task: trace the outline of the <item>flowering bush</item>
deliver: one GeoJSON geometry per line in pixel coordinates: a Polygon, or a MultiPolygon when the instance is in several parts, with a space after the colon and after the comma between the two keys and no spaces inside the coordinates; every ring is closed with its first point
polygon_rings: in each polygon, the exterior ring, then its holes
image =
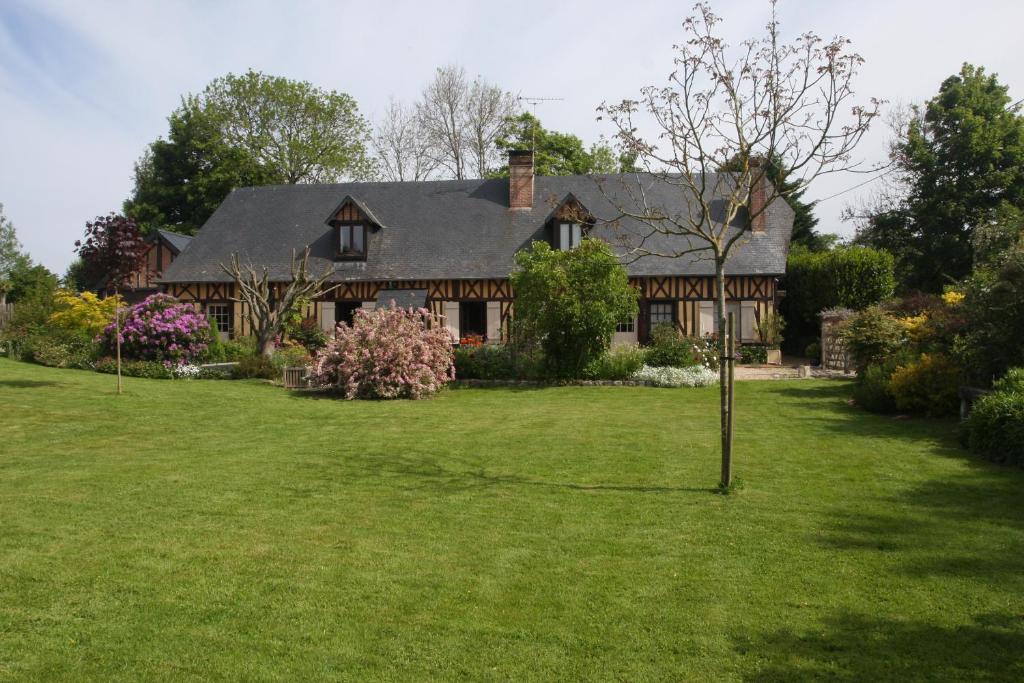
{"type": "Polygon", "coordinates": [[[71,332],[80,332],[92,338],[100,334],[107,325],[113,321],[117,307],[124,304],[120,296],[113,296],[102,299],[92,292],[75,293],[71,291],[61,289],[54,292],[54,311],[49,318],[49,323],[52,327],[71,332]]]}
{"type": "Polygon", "coordinates": [[[401,309],[393,306],[373,311],[357,310],[352,325],[340,324],[335,337],[316,355],[312,376],[313,383],[323,387],[336,387],[347,399],[364,398],[420,398],[435,392],[455,377],[451,340],[445,328],[437,324],[431,325],[431,316],[426,309],[401,309]]]}
{"type": "MultiPolygon", "coordinates": [[[[122,325],[121,334],[122,354],[127,357],[143,360],[164,361],[171,365],[184,363],[202,354],[212,340],[210,327],[205,317],[189,305],[180,303],[171,296],[164,294],[154,294],[128,310],[122,325]]],[[[103,340],[109,350],[115,347],[115,326],[113,322],[104,329],[103,340]]]]}
{"type": "Polygon", "coordinates": [[[691,366],[683,368],[667,367],[654,367],[645,365],[632,376],[634,380],[647,382],[660,387],[700,387],[718,384],[719,378],[718,372],[702,366],[691,366]]]}
{"type": "Polygon", "coordinates": [[[898,410],[935,417],[955,415],[958,409],[959,401],[960,369],[944,355],[923,353],[913,362],[897,367],[889,379],[889,392],[894,397],[895,406],[898,410]]]}
{"type": "Polygon", "coordinates": [[[171,375],[177,379],[198,379],[203,373],[202,368],[196,365],[185,363],[183,364],[176,365],[171,368],[171,375]]]}

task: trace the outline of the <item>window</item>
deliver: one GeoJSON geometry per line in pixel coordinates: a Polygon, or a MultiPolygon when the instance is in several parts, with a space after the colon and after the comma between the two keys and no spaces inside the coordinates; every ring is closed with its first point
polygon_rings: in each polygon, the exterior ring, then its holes
{"type": "MultiPolygon", "coordinates": [[[[725,311],[726,319],[728,318],[729,312],[733,314],[735,330],[738,338],[741,338],[743,329],[742,325],[741,308],[739,303],[733,303],[727,302],[725,311]]],[[[719,333],[719,320],[716,312],[714,315],[714,330],[716,334],[719,333]]]]}
{"type": "Polygon", "coordinates": [[[674,323],[674,307],[672,302],[651,302],[649,306],[649,316],[651,329],[662,323],[666,323],[670,324],[674,323]]]}
{"type": "Polygon", "coordinates": [[[365,258],[366,251],[365,250],[366,233],[365,226],[361,224],[343,224],[338,226],[339,236],[339,255],[344,258],[359,259],[365,258]]]}
{"type": "Polygon", "coordinates": [[[206,305],[206,313],[207,319],[216,325],[218,331],[222,337],[228,336],[233,330],[233,324],[232,305],[229,303],[212,303],[206,305]]]}
{"type": "Polygon", "coordinates": [[[486,337],[487,327],[486,302],[480,301],[472,301],[468,302],[460,302],[459,307],[460,337],[464,338],[475,336],[486,337]]]}
{"type": "Polygon", "coordinates": [[[616,333],[633,333],[635,330],[635,318],[631,318],[627,320],[620,322],[616,325],[616,333]]]}
{"type": "Polygon", "coordinates": [[[559,223],[559,249],[565,251],[575,247],[579,246],[582,238],[582,226],[577,223],[559,223]]]}
{"type": "Polygon", "coordinates": [[[340,301],[335,301],[335,322],[339,323],[343,322],[350,325],[352,324],[354,317],[355,311],[362,307],[362,302],[340,301]]]}

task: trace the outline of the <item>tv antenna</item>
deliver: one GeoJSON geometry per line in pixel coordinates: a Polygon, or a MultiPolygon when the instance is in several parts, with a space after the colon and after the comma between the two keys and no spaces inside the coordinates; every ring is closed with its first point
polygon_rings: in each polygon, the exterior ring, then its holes
{"type": "Polygon", "coordinates": [[[539,120],[536,113],[537,105],[543,102],[561,101],[565,98],[544,97],[524,96],[517,96],[517,101],[521,102],[525,102],[533,107],[534,124],[531,131],[531,151],[536,151],[536,125],[539,120]]]}

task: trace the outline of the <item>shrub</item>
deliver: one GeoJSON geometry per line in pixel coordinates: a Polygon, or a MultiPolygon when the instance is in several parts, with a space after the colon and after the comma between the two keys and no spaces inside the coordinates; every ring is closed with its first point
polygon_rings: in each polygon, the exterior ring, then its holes
{"type": "Polygon", "coordinates": [[[959,402],[960,370],[947,356],[933,354],[922,354],[917,361],[896,368],[889,380],[889,392],[893,397],[897,410],[935,417],[953,415],[957,414],[959,402]]]}
{"type": "Polygon", "coordinates": [[[276,366],[270,358],[262,355],[255,355],[243,358],[231,369],[231,377],[235,379],[276,379],[280,377],[281,373],[280,369],[276,366]]]}
{"type": "Polygon", "coordinates": [[[40,333],[27,338],[22,346],[22,359],[52,367],[90,369],[99,354],[100,348],[96,342],[87,336],[59,331],[50,331],[46,333],[40,333]]]}
{"type": "Polygon", "coordinates": [[[871,364],[878,364],[907,346],[908,339],[906,326],[888,314],[879,306],[872,306],[855,315],[844,323],[840,332],[845,341],[859,372],[871,364]]]}
{"type": "Polygon", "coordinates": [[[684,368],[664,367],[654,367],[645,365],[632,376],[634,380],[647,382],[660,387],[699,387],[717,384],[719,380],[718,372],[702,366],[692,366],[684,368]]]}
{"type": "Polygon", "coordinates": [[[977,400],[963,426],[966,444],[969,450],[993,462],[1024,466],[1024,393],[1008,391],[996,391],[977,400]]]}
{"type": "Polygon", "coordinates": [[[755,345],[747,344],[739,347],[740,362],[746,364],[763,364],[767,362],[767,347],[762,345],[755,345]]]}
{"type": "Polygon", "coordinates": [[[517,376],[509,348],[505,345],[485,345],[476,347],[456,348],[454,354],[455,378],[460,379],[484,379],[488,380],[505,379],[511,379],[517,376]]]}
{"type": "Polygon", "coordinates": [[[677,328],[669,323],[660,323],[652,328],[646,361],[648,365],[659,367],[686,367],[701,364],[694,349],[693,343],[687,338],[680,334],[677,328]]]}
{"type": "Polygon", "coordinates": [[[607,243],[595,239],[584,239],[579,247],[566,251],[554,250],[545,242],[533,242],[530,249],[516,253],[517,268],[510,278],[516,294],[515,311],[517,326],[516,337],[535,340],[542,350],[548,373],[557,378],[579,377],[586,366],[608,349],[617,323],[636,316],[638,291],[629,284],[627,273],[607,243]]]}
{"type": "Polygon", "coordinates": [[[303,367],[311,364],[312,359],[306,348],[302,346],[293,345],[276,348],[271,358],[273,366],[278,369],[279,373],[286,367],[303,367]]]}
{"type": "Polygon", "coordinates": [[[762,344],[771,347],[776,348],[783,342],[782,332],[785,328],[785,320],[773,310],[769,309],[766,314],[757,316],[755,323],[755,329],[762,344]]]}
{"type": "Polygon", "coordinates": [[[1018,367],[1009,369],[1004,377],[996,381],[993,386],[993,390],[1012,393],[1024,394],[1024,367],[1018,367]]]}
{"type": "Polygon", "coordinates": [[[859,374],[858,379],[853,391],[853,397],[856,404],[867,411],[878,413],[891,413],[896,411],[895,400],[890,390],[890,379],[893,369],[883,364],[874,364],[867,367],[859,374]]]}
{"type": "Polygon", "coordinates": [[[450,338],[446,329],[433,321],[427,310],[400,309],[393,305],[389,308],[371,311],[357,310],[351,326],[339,326],[335,337],[316,356],[312,377],[314,384],[338,389],[346,399],[365,398],[391,399],[396,398],[421,398],[437,391],[446,383],[454,379],[455,372],[450,338]]]}
{"type": "Polygon", "coordinates": [[[608,350],[599,358],[593,361],[584,369],[583,376],[588,379],[603,380],[628,380],[644,366],[648,354],[646,350],[636,345],[621,345],[608,350]]]}
{"type": "MultiPolygon", "coordinates": [[[[176,299],[165,294],[154,294],[142,302],[131,307],[126,316],[121,330],[122,356],[142,360],[168,361],[177,364],[201,357],[212,340],[209,324],[204,316],[189,305],[178,303],[176,299]]],[[[113,322],[104,329],[103,337],[107,351],[113,351],[115,344],[115,327],[113,322]]]]}
{"type": "Polygon", "coordinates": [[[307,317],[295,322],[289,323],[286,327],[286,332],[289,338],[301,345],[311,354],[313,354],[326,345],[329,339],[329,335],[321,329],[318,321],[312,317],[307,317]]]}
{"type": "Polygon", "coordinates": [[[103,329],[113,321],[117,307],[124,305],[120,296],[113,296],[102,299],[92,292],[83,292],[79,294],[66,290],[57,290],[54,294],[54,310],[49,319],[49,327],[94,337],[102,333],[103,329]]]}
{"type": "Polygon", "coordinates": [[[997,264],[980,269],[965,282],[965,297],[956,307],[964,319],[964,327],[956,345],[956,356],[967,371],[972,381],[985,386],[995,377],[1001,376],[1011,367],[1024,366],[1024,295],[1024,246],[1006,253],[997,264]]]}
{"type": "Polygon", "coordinates": [[[820,363],[821,361],[822,350],[820,342],[816,341],[807,345],[804,352],[805,357],[810,358],[813,363],[820,363]]]}
{"type": "Polygon", "coordinates": [[[780,304],[780,313],[786,322],[787,333],[784,346],[788,351],[796,353],[820,336],[820,312],[837,306],[860,310],[891,297],[895,289],[894,260],[888,252],[864,247],[848,247],[822,252],[811,252],[804,248],[796,246],[791,250],[787,265],[787,272],[780,286],[787,291],[780,304]]]}
{"type": "MultiPolygon", "coordinates": [[[[156,379],[171,379],[173,375],[171,365],[166,365],[162,362],[133,360],[122,360],[122,376],[156,379]]],[[[117,370],[116,360],[112,358],[103,358],[95,363],[94,369],[99,372],[109,374],[116,374],[117,370]]]]}

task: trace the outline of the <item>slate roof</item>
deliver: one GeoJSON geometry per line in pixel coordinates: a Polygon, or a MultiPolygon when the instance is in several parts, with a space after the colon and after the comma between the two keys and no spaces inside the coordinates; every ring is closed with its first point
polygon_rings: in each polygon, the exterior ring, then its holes
{"type": "Polygon", "coordinates": [[[166,230],[159,229],[155,232],[165,240],[179,253],[183,251],[188,246],[193,237],[166,230]]]}
{"type": "MultiPolygon", "coordinates": [[[[615,205],[628,204],[641,188],[648,204],[679,217],[690,211],[679,188],[651,176],[611,175],[598,180],[589,176],[536,177],[533,209],[513,210],[508,207],[508,179],[382,183],[313,184],[237,188],[225,200],[160,279],[163,283],[229,281],[219,265],[237,251],[241,261],[268,267],[273,281],[289,279],[291,252],[311,246],[310,269],[314,274],[332,268],[334,281],[505,278],[512,271],[514,254],[534,241],[551,239],[546,222],[555,207],[571,194],[599,220],[591,234],[605,238],[620,252],[622,243],[636,241],[643,228],[627,219],[613,226],[603,221],[616,216],[615,205]],[[368,231],[366,261],[335,261],[335,230],[326,223],[346,197],[357,200],[379,226],[368,231]]],[[[733,275],[783,275],[794,213],[782,199],[775,200],[766,213],[766,232],[749,235],[734,251],[726,270],[733,275]]],[[[713,275],[713,264],[706,259],[647,257],[625,262],[630,275],[713,275]]],[[[674,235],[654,235],[647,243],[648,248],[680,250],[686,238],[674,235]]],[[[708,176],[721,182],[728,176],[708,176]]]]}

